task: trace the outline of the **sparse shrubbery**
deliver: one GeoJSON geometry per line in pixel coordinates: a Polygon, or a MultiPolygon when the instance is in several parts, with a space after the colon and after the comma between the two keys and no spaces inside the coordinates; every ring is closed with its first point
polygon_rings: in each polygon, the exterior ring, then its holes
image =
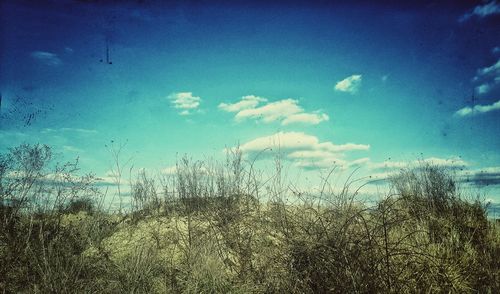
{"type": "Polygon", "coordinates": [[[77,176],[77,164],[52,165],[50,147],[23,145],[0,157],[0,290],[7,293],[25,292],[42,293],[288,293],[363,293],[464,292],[496,293],[500,292],[500,232],[498,226],[487,219],[484,205],[479,201],[471,201],[464,196],[449,171],[430,165],[404,170],[391,179],[392,194],[370,206],[356,201],[357,190],[350,189],[352,181],[348,182],[341,192],[329,190],[326,183],[318,193],[310,194],[284,182],[279,164],[271,180],[261,179],[251,164],[244,162],[238,150],[229,155],[227,161],[221,164],[192,161],[185,158],[178,163],[176,174],[169,177],[154,177],[143,171],[131,178],[132,208],[128,213],[105,211],[97,202],[100,191],[95,188],[93,175],[77,176]]]}

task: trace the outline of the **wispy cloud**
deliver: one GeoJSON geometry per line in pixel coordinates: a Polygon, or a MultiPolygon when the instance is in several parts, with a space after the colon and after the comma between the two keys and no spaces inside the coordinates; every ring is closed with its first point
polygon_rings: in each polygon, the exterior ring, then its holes
{"type": "Polygon", "coordinates": [[[171,102],[174,107],[175,108],[180,110],[179,114],[182,115],[188,115],[190,114],[199,107],[201,100],[201,98],[197,96],[193,96],[192,92],[181,92],[177,93],[173,93],[171,94],[167,97],[171,102]]]}
{"type": "Polygon", "coordinates": [[[74,128],[73,128],[62,128],[59,130],[69,132],[73,132],[83,134],[97,134],[98,132],[97,130],[93,129],[74,128]]]}
{"type": "Polygon", "coordinates": [[[477,73],[473,79],[473,82],[478,82],[481,84],[475,88],[478,94],[484,94],[488,93],[497,87],[500,83],[500,59],[498,59],[497,62],[490,66],[478,69],[477,73]]]}
{"type": "Polygon", "coordinates": [[[57,54],[43,51],[35,51],[31,53],[31,57],[40,62],[47,65],[52,66],[58,66],[62,64],[62,60],[59,58],[57,54]]]}
{"type": "Polygon", "coordinates": [[[252,109],[256,107],[261,102],[267,102],[267,99],[265,98],[260,97],[252,95],[248,95],[241,98],[242,99],[238,102],[230,104],[226,103],[220,103],[218,107],[222,110],[229,112],[238,112],[247,109],[252,109]]]}
{"type": "Polygon", "coordinates": [[[362,79],[362,75],[352,75],[336,83],[335,88],[336,91],[352,93],[352,94],[357,93],[361,85],[362,79]]]}
{"type": "Polygon", "coordinates": [[[459,18],[459,21],[462,22],[466,21],[475,16],[479,18],[484,18],[491,15],[498,14],[500,13],[500,6],[496,1],[492,1],[490,2],[482,5],[478,5],[474,7],[472,11],[466,13],[459,18]]]}
{"type": "Polygon", "coordinates": [[[64,127],[62,128],[55,129],[49,128],[45,128],[41,130],[42,135],[43,134],[54,133],[67,132],[79,134],[89,134],[87,135],[93,134],[97,134],[98,132],[97,130],[93,129],[73,128],[64,127]]]}
{"type": "Polygon", "coordinates": [[[500,70],[500,58],[496,63],[488,67],[482,68],[478,70],[478,74],[479,76],[483,76],[491,74],[498,74],[500,70]]]}
{"type": "Polygon", "coordinates": [[[296,167],[307,169],[315,169],[330,168],[334,166],[340,166],[347,168],[358,161],[350,162],[344,159],[345,153],[351,151],[367,151],[371,147],[368,145],[351,143],[338,145],[328,142],[320,142],[318,138],[312,135],[306,134],[302,132],[279,132],[272,135],[257,138],[241,145],[240,150],[245,154],[249,156],[264,156],[267,150],[274,151],[278,151],[284,155],[285,159],[292,161],[296,167]]]}
{"type": "Polygon", "coordinates": [[[27,133],[19,131],[13,130],[5,131],[7,130],[0,130],[0,150],[5,149],[9,147],[13,147],[25,142],[29,141],[31,138],[27,133]]]}
{"type": "Polygon", "coordinates": [[[465,117],[477,115],[485,113],[496,110],[500,110],[500,100],[490,105],[476,105],[472,107],[465,107],[455,112],[455,116],[461,117],[465,117]]]}
{"type": "Polygon", "coordinates": [[[314,125],[329,120],[329,116],[319,111],[308,113],[298,104],[298,100],[292,99],[285,99],[273,102],[268,102],[268,99],[251,95],[242,97],[241,100],[235,103],[222,103],[218,105],[219,109],[228,112],[236,112],[235,119],[237,121],[242,121],[246,119],[253,119],[267,123],[271,123],[277,121],[283,125],[287,125],[295,123],[310,124],[314,125]],[[266,103],[265,105],[259,106],[260,103],[266,103]]]}
{"type": "Polygon", "coordinates": [[[317,112],[315,113],[298,113],[290,115],[287,117],[282,121],[282,125],[288,125],[294,123],[299,123],[316,125],[324,121],[328,121],[330,117],[326,114],[317,112]]]}
{"type": "Polygon", "coordinates": [[[82,149],[69,145],[63,145],[62,148],[65,152],[79,153],[83,153],[84,151],[82,149]]]}

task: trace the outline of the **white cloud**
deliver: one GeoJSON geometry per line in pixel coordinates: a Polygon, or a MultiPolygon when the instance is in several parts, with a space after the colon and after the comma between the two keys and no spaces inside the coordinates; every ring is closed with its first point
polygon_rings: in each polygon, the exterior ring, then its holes
{"type": "Polygon", "coordinates": [[[464,117],[468,116],[472,116],[496,110],[500,110],[500,100],[490,105],[476,105],[473,107],[465,107],[455,112],[455,116],[464,117]]]}
{"type": "MultiPolygon", "coordinates": [[[[370,146],[368,145],[350,143],[341,145],[336,145],[331,142],[322,142],[320,143],[318,138],[312,135],[309,135],[302,132],[279,132],[269,136],[260,137],[244,144],[240,148],[243,152],[248,151],[260,151],[269,148],[277,148],[284,150],[321,151],[331,153],[337,153],[356,150],[369,150],[370,146]]],[[[313,153],[323,155],[326,153],[313,153]]]]}
{"type": "Polygon", "coordinates": [[[480,75],[484,75],[493,74],[493,73],[498,74],[500,70],[500,58],[496,63],[488,67],[483,68],[478,70],[478,74],[480,75]]]}
{"type": "Polygon", "coordinates": [[[370,146],[369,145],[359,144],[350,143],[339,145],[334,145],[333,143],[329,142],[319,143],[320,148],[322,148],[331,152],[341,152],[357,150],[362,150],[364,151],[369,150],[370,146]]]}
{"type": "Polygon", "coordinates": [[[335,90],[343,92],[354,93],[352,94],[356,93],[359,89],[361,85],[362,79],[362,75],[352,75],[338,82],[335,86],[335,90]]]}
{"type": "Polygon", "coordinates": [[[287,117],[282,121],[282,125],[287,125],[292,123],[296,123],[313,124],[313,125],[321,123],[323,121],[328,121],[330,117],[326,114],[322,113],[299,113],[297,114],[293,114],[287,117]]]}
{"type": "Polygon", "coordinates": [[[333,157],[326,157],[328,158],[324,158],[314,159],[308,158],[300,160],[297,160],[294,164],[295,167],[306,169],[327,169],[332,168],[336,166],[339,166],[345,169],[349,167],[349,163],[345,160],[339,158],[333,157]]]}
{"type": "Polygon", "coordinates": [[[478,69],[476,75],[473,79],[474,82],[481,82],[481,84],[476,87],[478,94],[485,94],[496,88],[496,86],[500,84],[500,58],[496,63],[490,66],[478,69]]]}
{"type": "Polygon", "coordinates": [[[266,104],[263,106],[255,108],[245,109],[238,112],[235,117],[238,120],[242,120],[246,118],[250,118],[259,119],[264,122],[269,123],[278,120],[282,120],[289,116],[293,114],[299,113],[303,110],[297,105],[299,101],[292,99],[286,99],[266,104]]]}
{"type": "Polygon", "coordinates": [[[294,166],[301,168],[308,169],[320,169],[331,168],[335,166],[339,166],[343,169],[365,165],[369,160],[369,158],[362,158],[350,161],[344,159],[344,154],[340,153],[334,153],[317,150],[315,151],[297,151],[289,154],[288,159],[294,160],[294,166]]]}
{"type": "Polygon", "coordinates": [[[323,158],[327,158],[332,156],[332,152],[328,151],[320,150],[299,150],[301,151],[297,151],[291,152],[288,156],[289,158],[304,159],[308,159],[315,158],[319,159],[323,158]]]}
{"type": "Polygon", "coordinates": [[[356,167],[365,165],[369,163],[370,161],[371,160],[367,157],[363,157],[365,158],[361,158],[350,162],[351,167],[352,166],[356,166],[356,167]]]}
{"type": "Polygon", "coordinates": [[[477,87],[476,88],[476,89],[478,93],[479,94],[483,94],[487,93],[492,89],[492,85],[485,83],[486,84],[482,84],[477,87]]]}
{"type": "Polygon", "coordinates": [[[500,12],[500,5],[498,5],[496,1],[492,1],[488,3],[483,5],[479,5],[475,7],[472,11],[467,13],[460,17],[459,22],[463,22],[469,19],[474,16],[476,16],[480,18],[482,18],[486,17],[490,15],[499,14],[500,12]]]}
{"type": "Polygon", "coordinates": [[[254,108],[261,102],[265,102],[268,100],[267,99],[260,97],[252,95],[247,95],[249,96],[244,96],[240,101],[232,104],[222,103],[219,104],[219,109],[229,112],[238,112],[245,109],[250,109],[254,108]]]}
{"type": "Polygon", "coordinates": [[[257,138],[246,143],[240,146],[240,149],[244,152],[259,152],[265,149],[270,148],[279,148],[283,150],[290,149],[292,150],[297,149],[312,149],[319,144],[319,140],[314,136],[308,135],[304,133],[300,132],[279,132],[273,135],[262,137],[257,138]]]}
{"type": "Polygon", "coordinates": [[[50,66],[58,66],[62,64],[62,60],[57,56],[58,55],[53,53],[42,51],[35,51],[31,53],[31,57],[40,62],[50,66]]]}
{"type": "Polygon", "coordinates": [[[346,168],[354,164],[359,164],[366,159],[349,162],[344,159],[345,153],[349,151],[360,150],[364,151],[369,150],[370,146],[368,145],[348,143],[349,144],[336,145],[331,142],[320,142],[317,137],[300,132],[279,132],[272,135],[257,138],[246,143],[240,146],[240,150],[245,154],[257,155],[266,150],[272,150],[281,152],[285,158],[292,161],[296,167],[311,169],[324,168],[330,168],[335,165],[338,165],[346,168]]]}
{"type": "Polygon", "coordinates": [[[179,114],[182,115],[188,115],[192,113],[192,110],[196,109],[200,106],[201,98],[197,96],[193,96],[191,92],[180,92],[178,93],[173,93],[167,97],[171,102],[174,107],[174,108],[179,109],[181,110],[179,114]]]}
{"type": "Polygon", "coordinates": [[[268,103],[259,107],[257,106],[262,102],[268,102],[266,98],[251,95],[249,96],[245,96],[238,102],[230,104],[224,103],[219,104],[219,109],[229,112],[236,112],[235,119],[237,121],[242,121],[246,119],[253,119],[267,123],[278,121],[283,125],[287,125],[295,123],[310,124],[314,125],[329,120],[329,116],[318,111],[311,113],[305,112],[303,108],[298,105],[298,100],[292,99],[285,99],[268,103]]]}

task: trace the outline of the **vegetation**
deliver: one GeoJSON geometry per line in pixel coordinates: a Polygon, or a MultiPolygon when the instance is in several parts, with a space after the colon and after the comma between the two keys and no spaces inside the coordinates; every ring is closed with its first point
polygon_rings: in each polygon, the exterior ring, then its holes
{"type": "Polygon", "coordinates": [[[104,210],[102,190],[96,189],[94,175],[77,176],[77,162],[61,165],[53,164],[51,148],[39,145],[21,145],[0,157],[0,290],[5,293],[237,293],[365,293],[462,292],[500,293],[500,231],[497,225],[487,219],[484,204],[466,199],[448,170],[428,164],[402,171],[391,179],[392,193],[374,205],[363,204],[356,200],[358,190],[353,188],[354,181],[346,182],[343,191],[333,191],[327,179],[318,193],[305,192],[285,182],[278,159],[275,174],[271,179],[262,179],[262,174],[253,169],[253,164],[244,162],[238,150],[229,155],[226,162],[209,164],[184,158],[178,163],[176,175],[170,176],[150,176],[143,170],[131,179],[132,202],[130,212],[104,210]]]}

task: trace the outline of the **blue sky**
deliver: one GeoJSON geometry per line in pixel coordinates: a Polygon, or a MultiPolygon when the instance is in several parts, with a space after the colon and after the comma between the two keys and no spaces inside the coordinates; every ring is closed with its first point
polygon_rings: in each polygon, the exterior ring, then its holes
{"type": "Polygon", "coordinates": [[[98,1],[4,1],[1,5],[1,48],[0,89],[2,96],[0,135],[0,148],[4,150],[23,142],[50,144],[64,159],[79,156],[83,168],[104,176],[109,172],[112,159],[105,145],[126,143],[122,156],[133,158],[134,166],[167,171],[183,153],[202,160],[205,156],[221,157],[224,149],[239,144],[248,158],[264,149],[278,145],[288,165],[302,173],[314,173],[337,164],[346,170],[360,166],[360,175],[379,175],[420,159],[464,170],[472,186],[485,187],[489,198],[500,203],[500,64],[500,4],[495,1],[455,4],[451,1],[419,1],[419,5],[366,1],[347,4],[327,4],[323,2],[278,2],[263,4],[247,2],[178,2],[132,1],[114,4],[98,1]]]}

